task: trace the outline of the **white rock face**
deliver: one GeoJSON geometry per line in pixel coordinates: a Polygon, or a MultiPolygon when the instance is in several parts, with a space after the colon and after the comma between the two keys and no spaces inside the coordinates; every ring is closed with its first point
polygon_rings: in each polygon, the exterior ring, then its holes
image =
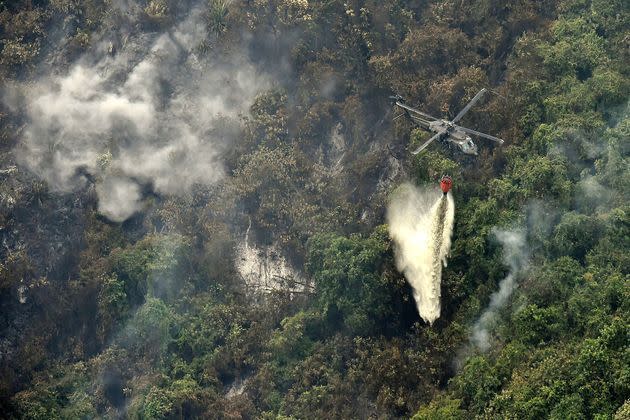
{"type": "Polygon", "coordinates": [[[249,243],[249,236],[251,225],[248,228],[243,242],[237,246],[237,251],[239,256],[236,263],[236,269],[243,279],[247,287],[247,292],[258,295],[276,291],[292,292],[303,293],[308,287],[304,279],[296,269],[292,267],[276,246],[258,246],[249,243]]]}
{"type": "Polygon", "coordinates": [[[331,145],[330,154],[330,158],[332,165],[332,169],[333,173],[338,173],[343,170],[343,166],[342,161],[345,156],[346,150],[346,141],[343,135],[343,127],[341,123],[339,123],[331,130],[330,141],[331,145]]]}

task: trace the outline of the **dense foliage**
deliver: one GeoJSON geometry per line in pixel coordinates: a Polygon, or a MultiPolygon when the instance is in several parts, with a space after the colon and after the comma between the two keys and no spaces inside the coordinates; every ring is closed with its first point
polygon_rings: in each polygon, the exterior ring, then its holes
{"type": "MultiPolygon", "coordinates": [[[[280,81],[257,97],[239,128],[242,141],[225,154],[228,176],[215,186],[202,186],[180,195],[150,194],[147,209],[124,223],[113,223],[98,214],[96,200],[89,186],[69,193],[51,190],[45,182],[13,164],[26,121],[21,109],[2,105],[0,132],[0,259],[0,410],[7,418],[396,418],[438,419],[491,418],[630,418],[630,228],[629,3],[621,0],[460,1],[210,0],[202,3],[208,33],[196,54],[211,57],[249,41],[253,61],[266,70],[288,62],[280,81]],[[410,289],[396,267],[383,216],[388,192],[409,177],[417,184],[433,182],[445,171],[455,178],[456,220],[452,254],[442,282],[442,316],[431,328],[418,318],[410,289]],[[403,119],[392,120],[387,96],[396,91],[436,115],[453,116],[483,86],[498,92],[465,116],[467,124],[507,139],[502,149],[484,143],[475,161],[436,146],[415,157],[406,150],[426,137],[403,119]],[[249,222],[261,243],[278,244],[308,281],[300,291],[278,289],[252,296],[233,266],[239,257],[237,244],[249,222]],[[525,231],[527,244],[526,267],[517,274],[519,286],[488,324],[489,346],[483,350],[471,344],[472,328],[509,271],[495,229],[525,231]],[[331,160],[330,133],[337,130],[345,137],[345,152],[333,170],[331,160]]],[[[95,0],[25,0],[0,3],[0,76],[6,86],[38,79],[44,71],[62,71],[122,22],[118,2],[95,0]]],[[[168,31],[192,6],[168,0],[128,2],[138,16],[130,37],[168,31]]]]}

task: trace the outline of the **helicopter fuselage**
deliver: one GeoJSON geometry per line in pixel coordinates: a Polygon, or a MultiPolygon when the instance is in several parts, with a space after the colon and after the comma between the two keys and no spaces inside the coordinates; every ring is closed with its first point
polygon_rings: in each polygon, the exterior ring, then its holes
{"type": "Polygon", "coordinates": [[[439,119],[428,124],[428,130],[435,133],[443,133],[439,140],[451,143],[457,146],[463,153],[476,156],[478,153],[478,149],[476,145],[468,134],[449,121],[444,119],[439,119]]]}

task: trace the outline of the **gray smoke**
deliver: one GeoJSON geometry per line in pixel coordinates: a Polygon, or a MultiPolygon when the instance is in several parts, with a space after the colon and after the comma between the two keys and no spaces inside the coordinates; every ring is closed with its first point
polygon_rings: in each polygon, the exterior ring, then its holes
{"type": "Polygon", "coordinates": [[[53,190],[68,192],[82,186],[87,181],[77,173],[90,173],[95,180],[100,212],[113,221],[123,221],[143,208],[142,187],[148,185],[161,194],[178,194],[188,191],[195,184],[211,185],[225,176],[221,156],[240,136],[240,116],[247,112],[256,95],[269,87],[269,82],[241,52],[246,48],[235,48],[228,54],[215,54],[208,58],[196,52],[206,36],[201,10],[193,10],[185,20],[161,35],[140,35],[126,39],[114,54],[98,45],[71,67],[67,73],[43,78],[31,85],[18,87],[28,116],[28,123],[23,133],[21,147],[16,151],[19,161],[37,175],[48,182],[53,190]]]}
{"type": "Polygon", "coordinates": [[[492,338],[490,332],[497,320],[498,312],[506,303],[518,285],[518,279],[520,274],[527,268],[529,255],[526,240],[526,235],[525,230],[501,230],[494,228],[493,233],[496,238],[503,246],[503,261],[510,269],[509,274],[499,283],[499,290],[495,291],[491,296],[489,305],[474,325],[472,331],[470,342],[481,351],[487,351],[491,346],[492,338]]]}
{"type": "Polygon", "coordinates": [[[98,211],[109,219],[116,221],[123,221],[132,214],[139,210],[138,206],[141,201],[141,193],[138,184],[126,178],[122,178],[108,177],[96,186],[96,191],[99,198],[98,211]]]}
{"type": "Polygon", "coordinates": [[[396,245],[395,253],[397,268],[403,273],[412,287],[419,314],[427,322],[431,324],[440,316],[440,290],[442,265],[446,266],[446,261],[450,248],[454,219],[454,202],[450,194],[446,197],[434,190],[419,189],[410,184],[403,184],[394,194],[388,206],[387,213],[390,234],[396,245]]]}

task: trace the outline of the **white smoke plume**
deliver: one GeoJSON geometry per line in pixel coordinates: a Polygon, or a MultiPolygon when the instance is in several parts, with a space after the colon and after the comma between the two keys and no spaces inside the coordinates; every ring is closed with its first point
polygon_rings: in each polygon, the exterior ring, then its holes
{"type": "Polygon", "coordinates": [[[440,290],[442,267],[446,263],[450,248],[454,221],[454,201],[451,195],[444,197],[441,192],[425,189],[421,190],[410,184],[403,184],[394,194],[388,206],[387,219],[391,236],[396,245],[395,253],[397,268],[403,273],[412,287],[420,316],[431,325],[440,315],[440,290]]]}
{"type": "Polygon", "coordinates": [[[113,221],[123,221],[143,208],[142,187],[146,185],[163,194],[176,194],[187,191],[195,184],[210,185],[223,177],[222,153],[238,139],[241,115],[246,113],[257,94],[269,87],[269,82],[241,52],[247,48],[235,48],[228,54],[197,54],[198,47],[206,36],[201,10],[193,10],[185,20],[160,35],[142,34],[126,38],[122,46],[113,52],[97,46],[72,66],[66,74],[44,77],[34,84],[19,87],[28,119],[17,154],[20,163],[46,181],[56,191],[71,191],[85,184],[85,178],[79,173],[89,173],[95,180],[100,212],[113,221]]]}
{"type": "Polygon", "coordinates": [[[138,184],[125,178],[108,177],[101,183],[97,184],[96,191],[99,198],[98,211],[109,219],[116,221],[122,221],[138,210],[138,204],[141,200],[141,193],[138,184]]]}
{"type": "Polygon", "coordinates": [[[508,274],[499,284],[499,290],[495,291],[491,296],[489,305],[474,325],[472,329],[472,334],[470,340],[475,347],[482,351],[487,351],[491,346],[492,338],[490,332],[497,320],[498,312],[506,303],[518,285],[518,279],[520,274],[527,268],[529,256],[525,230],[517,230],[509,231],[493,229],[493,234],[502,245],[503,249],[503,260],[510,270],[508,274]]]}

